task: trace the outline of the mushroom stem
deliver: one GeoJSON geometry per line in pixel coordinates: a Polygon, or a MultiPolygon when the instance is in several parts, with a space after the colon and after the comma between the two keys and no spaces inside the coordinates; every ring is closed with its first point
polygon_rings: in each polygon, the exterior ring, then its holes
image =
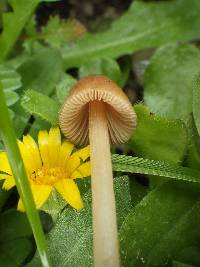
{"type": "Polygon", "coordinates": [[[90,148],[91,152],[90,156],[91,160],[92,192],[93,210],[93,234],[94,256],[94,267],[119,267],[119,254],[117,232],[116,212],[115,201],[113,186],[113,179],[111,158],[110,151],[109,135],[105,110],[107,105],[101,101],[91,101],[89,104],[89,130],[90,148]]]}

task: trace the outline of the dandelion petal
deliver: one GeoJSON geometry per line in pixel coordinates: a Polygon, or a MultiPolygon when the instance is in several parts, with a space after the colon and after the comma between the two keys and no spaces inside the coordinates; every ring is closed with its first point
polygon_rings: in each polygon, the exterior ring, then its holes
{"type": "Polygon", "coordinates": [[[9,174],[10,174],[12,173],[10,167],[7,157],[6,152],[1,152],[0,155],[0,170],[9,174]]]}
{"type": "Polygon", "coordinates": [[[74,179],[78,178],[82,178],[85,177],[90,176],[91,172],[91,169],[90,162],[84,162],[86,163],[82,163],[71,175],[70,178],[74,179]]]}
{"type": "Polygon", "coordinates": [[[82,201],[78,187],[75,182],[71,179],[62,179],[62,180],[58,182],[54,185],[56,189],[62,196],[73,208],[80,209],[83,207],[83,201],[82,201]]]}
{"type": "MultiPolygon", "coordinates": [[[[34,199],[37,210],[38,209],[45,203],[49,196],[52,190],[52,186],[44,185],[33,185],[32,183],[31,188],[34,199]]],[[[18,205],[17,209],[21,211],[25,211],[21,198],[18,203],[18,205]]]]}
{"type": "Polygon", "coordinates": [[[15,186],[15,181],[13,177],[14,176],[12,176],[5,174],[0,174],[0,180],[4,180],[3,179],[5,180],[2,187],[3,189],[8,190],[15,186]]]}
{"type": "Polygon", "coordinates": [[[38,147],[34,139],[29,135],[25,136],[23,136],[23,142],[25,146],[26,146],[30,153],[32,157],[32,165],[34,162],[35,168],[36,171],[38,169],[41,168],[42,164],[40,155],[38,147]]]}
{"type": "Polygon", "coordinates": [[[49,136],[47,132],[48,131],[40,131],[38,135],[38,141],[40,153],[42,160],[42,161],[45,166],[49,166],[50,165],[49,154],[48,148],[49,136]]]}
{"type": "Polygon", "coordinates": [[[61,138],[60,131],[58,127],[54,128],[51,128],[49,132],[49,139],[48,144],[49,154],[50,166],[54,166],[56,165],[59,158],[59,154],[61,145],[61,138]]]}
{"type": "Polygon", "coordinates": [[[73,155],[73,156],[77,157],[76,156],[80,158],[84,161],[89,158],[90,154],[90,146],[88,146],[86,147],[81,149],[75,152],[73,155]]]}

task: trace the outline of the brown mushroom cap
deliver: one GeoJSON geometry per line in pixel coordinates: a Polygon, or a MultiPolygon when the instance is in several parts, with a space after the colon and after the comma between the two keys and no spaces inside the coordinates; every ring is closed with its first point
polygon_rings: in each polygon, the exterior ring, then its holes
{"type": "Polygon", "coordinates": [[[88,144],[89,138],[89,102],[94,101],[100,101],[105,102],[106,115],[110,139],[111,143],[117,144],[126,142],[136,127],[136,122],[137,118],[132,106],[127,97],[119,86],[116,85],[113,81],[102,75],[93,75],[84,78],[77,82],[77,84],[72,88],[61,109],[59,117],[60,125],[61,129],[66,137],[74,143],[81,145],[85,145],[88,144]]]}

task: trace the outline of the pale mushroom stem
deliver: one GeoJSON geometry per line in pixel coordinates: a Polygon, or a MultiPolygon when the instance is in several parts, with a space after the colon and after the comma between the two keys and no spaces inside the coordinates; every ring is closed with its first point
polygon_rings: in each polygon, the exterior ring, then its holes
{"type": "Polygon", "coordinates": [[[91,163],[92,189],[93,217],[93,234],[94,256],[94,267],[119,267],[119,253],[117,231],[116,211],[113,184],[113,179],[111,158],[109,138],[107,122],[105,110],[107,105],[101,101],[93,101],[89,103],[89,135],[91,154],[90,153],[91,163]]]}

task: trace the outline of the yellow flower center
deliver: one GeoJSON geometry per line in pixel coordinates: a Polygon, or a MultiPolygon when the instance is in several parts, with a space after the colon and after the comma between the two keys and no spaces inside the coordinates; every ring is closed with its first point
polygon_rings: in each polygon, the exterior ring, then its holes
{"type": "Polygon", "coordinates": [[[48,168],[50,167],[41,166],[43,167],[32,173],[30,178],[31,178],[32,182],[33,180],[35,184],[40,184],[53,185],[60,180],[66,178],[66,173],[64,169],[65,168],[57,167],[48,168]]]}

